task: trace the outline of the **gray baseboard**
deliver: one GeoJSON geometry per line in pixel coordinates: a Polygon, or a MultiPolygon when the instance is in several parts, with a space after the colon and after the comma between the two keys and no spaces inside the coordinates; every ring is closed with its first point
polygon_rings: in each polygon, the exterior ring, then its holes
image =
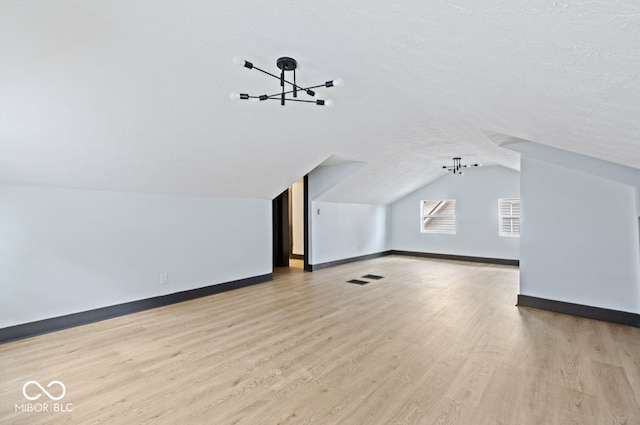
{"type": "Polygon", "coordinates": [[[138,312],[203,297],[220,293],[273,280],[273,274],[267,274],[199,288],[174,293],[91,310],[8,327],[0,329],[0,344],[69,328],[83,325],[138,312]]]}
{"type": "Polygon", "coordinates": [[[519,266],[519,260],[481,257],[465,256],[445,254],[418,252],[397,250],[390,250],[367,255],[347,258],[323,263],[309,265],[311,271],[315,271],[350,263],[377,258],[390,255],[407,256],[436,259],[473,262],[491,264],[514,266],[519,266]]]}
{"type": "Polygon", "coordinates": [[[383,251],[383,252],[353,257],[332,261],[323,263],[315,264],[309,264],[310,271],[315,271],[323,269],[337,266],[350,263],[367,260],[383,257],[391,254],[391,251],[383,251]]]}
{"type": "Polygon", "coordinates": [[[571,303],[518,294],[518,306],[528,307],[582,317],[592,319],[614,323],[636,327],[640,327],[640,314],[608,309],[597,307],[571,303]]]}
{"type": "Polygon", "coordinates": [[[465,256],[445,254],[431,253],[395,250],[389,251],[393,255],[400,255],[447,260],[462,261],[482,263],[504,265],[515,266],[519,266],[519,260],[482,257],[469,256],[465,256]]]}

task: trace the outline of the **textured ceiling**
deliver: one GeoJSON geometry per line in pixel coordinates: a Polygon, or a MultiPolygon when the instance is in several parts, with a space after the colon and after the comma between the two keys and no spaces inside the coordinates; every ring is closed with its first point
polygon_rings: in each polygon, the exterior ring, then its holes
{"type": "Polygon", "coordinates": [[[418,1],[370,0],[284,1],[62,0],[1,0],[0,5],[0,182],[111,190],[271,198],[329,157],[367,163],[364,167],[321,196],[327,201],[389,203],[437,177],[454,155],[469,161],[518,169],[519,155],[490,141],[487,131],[506,134],[640,169],[640,3],[633,1],[418,1]],[[282,106],[275,102],[230,101],[229,92],[275,93],[280,89],[276,80],[230,63],[236,54],[273,73],[278,56],[292,56],[299,62],[298,83],[306,86],[343,76],[346,86],[318,91],[335,101],[334,109],[302,104],[282,106]]]}

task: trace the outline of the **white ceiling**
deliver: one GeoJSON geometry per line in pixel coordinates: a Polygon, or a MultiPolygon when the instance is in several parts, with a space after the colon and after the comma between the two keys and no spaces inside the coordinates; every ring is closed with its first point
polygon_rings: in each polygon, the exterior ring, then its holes
{"type": "Polygon", "coordinates": [[[111,190],[271,198],[329,157],[368,163],[322,197],[329,201],[388,203],[434,179],[455,155],[464,161],[519,168],[519,154],[500,147],[486,136],[492,132],[506,134],[640,169],[640,5],[639,1],[461,0],[436,1],[398,0],[315,1],[295,0],[263,1],[195,0],[0,0],[0,182],[111,190]],[[299,62],[298,84],[310,85],[343,76],[346,86],[317,91],[335,101],[335,108],[273,102],[230,101],[229,92],[274,93],[280,89],[277,80],[230,63],[236,54],[275,74],[278,56],[292,56],[299,62]]]}

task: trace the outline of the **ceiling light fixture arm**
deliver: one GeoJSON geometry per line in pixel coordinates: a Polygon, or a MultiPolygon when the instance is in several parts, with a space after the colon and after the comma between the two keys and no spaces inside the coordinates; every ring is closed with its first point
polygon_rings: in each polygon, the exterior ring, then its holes
{"type": "MultiPolygon", "coordinates": [[[[279,76],[276,76],[276,75],[266,71],[254,66],[253,66],[249,69],[254,69],[259,71],[274,78],[278,79],[282,82],[283,81],[288,84],[294,87],[295,88],[288,93],[290,93],[295,92],[293,91],[297,89],[298,90],[305,91],[309,88],[304,88],[300,86],[295,83],[295,70],[294,73],[294,82],[291,82],[285,79],[284,79],[283,75],[279,76]]],[[[312,87],[308,87],[311,88],[315,88],[324,86],[324,84],[316,86],[312,87]]],[[[282,73],[284,72],[283,70],[282,73]]]]}

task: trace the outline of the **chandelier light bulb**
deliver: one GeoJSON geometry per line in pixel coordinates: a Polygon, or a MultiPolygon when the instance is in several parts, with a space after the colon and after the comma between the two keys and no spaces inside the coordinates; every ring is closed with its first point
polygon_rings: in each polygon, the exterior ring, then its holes
{"type": "Polygon", "coordinates": [[[230,94],[230,99],[232,100],[236,100],[240,99],[240,94],[238,93],[233,92],[231,93],[230,94]]]}
{"type": "Polygon", "coordinates": [[[345,86],[344,85],[344,79],[342,78],[338,78],[334,80],[333,81],[333,85],[339,87],[345,86]]]}
{"type": "Polygon", "coordinates": [[[244,66],[245,62],[246,61],[238,56],[234,56],[232,59],[233,64],[239,66],[244,66]]]}
{"type": "Polygon", "coordinates": [[[334,101],[330,99],[326,100],[325,101],[324,106],[330,107],[334,107],[334,101]]]}

